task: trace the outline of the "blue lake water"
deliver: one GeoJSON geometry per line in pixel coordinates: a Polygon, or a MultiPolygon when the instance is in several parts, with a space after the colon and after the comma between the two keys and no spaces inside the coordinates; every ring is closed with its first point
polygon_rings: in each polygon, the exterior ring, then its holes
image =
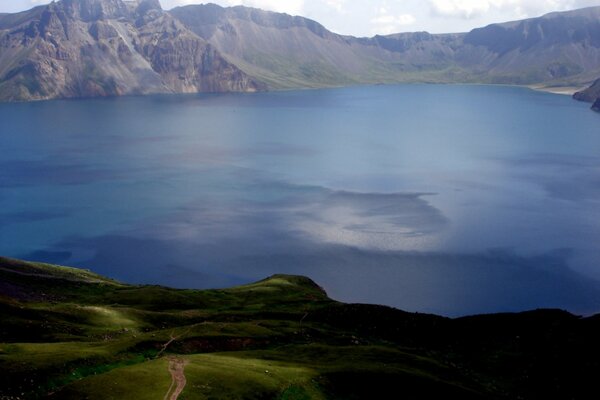
{"type": "Polygon", "coordinates": [[[161,96],[11,104],[0,104],[0,251],[1,255],[84,267],[124,281],[198,288],[221,287],[258,280],[276,272],[309,275],[338,300],[386,304],[412,311],[458,315],[555,307],[582,313],[600,312],[600,114],[567,97],[512,87],[484,86],[400,85],[254,94],[161,96]]]}

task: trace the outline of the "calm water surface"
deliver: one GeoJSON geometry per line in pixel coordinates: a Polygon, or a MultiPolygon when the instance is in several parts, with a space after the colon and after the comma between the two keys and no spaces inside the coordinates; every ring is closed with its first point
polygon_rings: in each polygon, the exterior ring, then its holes
{"type": "Polygon", "coordinates": [[[85,267],[128,282],[203,288],[245,283],[276,273],[306,274],[319,282],[333,297],[344,301],[382,303],[408,310],[452,315],[556,307],[580,313],[600,313],[600,115],[570,98],[511,87],[473,86],[401,85],[242,95],[165,96],[0,105],[0,255],[85,267]]]}

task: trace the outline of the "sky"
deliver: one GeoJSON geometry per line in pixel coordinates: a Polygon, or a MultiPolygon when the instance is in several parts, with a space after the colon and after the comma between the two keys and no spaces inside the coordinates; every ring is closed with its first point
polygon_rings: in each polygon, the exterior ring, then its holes
{"type": "MultiPolygon", "coordinates": [[[[600,6],[600,0],[368,0],[213,0],[212,2],[225,6],[243,5],[308,17],[321,23],[336,33],[358,36],[372,36],[376,34],[386,34],[411,31],[427,31],[433,33],[463,32],[492,23],[539,16],[552,11],[560,11],[591,6],[600,6]]],[[[36,5],[48,3],[48,0],[0,0],[0,12],[15,12],[27,9],[36,5]]],[[[166,10],[177,6],[202,3],[202,0],[160,0],[166,10]]]]}

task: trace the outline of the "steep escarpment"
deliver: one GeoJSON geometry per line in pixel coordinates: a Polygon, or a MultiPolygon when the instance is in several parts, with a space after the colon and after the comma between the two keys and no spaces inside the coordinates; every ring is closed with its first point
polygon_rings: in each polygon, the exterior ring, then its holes
{"type": "Polygon", "coordinates": [[[458,58],[461,65],[469,65],[473,59],[473,72],[488,76],[489,81],[521,84],[544,83],[548,85],[557,84],[568,86],[579,86],[596,78],[600,73],[600,6],[573,11],[548,14],[542,17],[500,24],[495,24],[482,28],[473,30],[464,37],[462,49],[458,58]]]}
{"type": "Polygon", "coordinates": [[[265,86],[249,77],[227,61],[207,43],[161,9],[158,0],[143,0],[132,2],[117,0],[63,0],[22,13],[0,17],[0,99],[13,101],[58,98],[104,96],[135,94],[207,91],[261,91],[265,86]]]}
{"type": "Polygon", "coordinates": [[[269,83],[272,88],[318,87],[358,83],[379,82],[390,80],[389,69],[374,47],[373,57],[369,57],[361,46],[353,46],[350,39],[331,32],[317,22],[304,18],[240,6],[225,8],[212,4],[181,7],[173,9],[170,13],[185,24],[188,28],[213,45],[232,62],[248,73],[269,83]]]}
{"type": "Polygon", "coordinates": [[[581,86],[600,75],[600,7],[550,14],[541,17],[501,24],[495,24],[466,33],[452,34],[430,34],[426,32],[404,33],[368,38],[357,38],[334,34],[316,22],[308,19],[243,7],[224,8],[211,4],[180,7],[169,11],[191,30],[212,44],[230,60],[248,73],[269,82],[274,87],[306,87],[353,83],[424,82],[451,82],[496,83],[548,86],[581,86]]]}
{"type": "Polygon", "coordinates": [[[21,100],[130,94],[243,91],[407,82],[490,83],[533,85],[540,87],[582,87],[600,76],[600,7],[550,14],[537,18],[491,25],[464,33],[451,34],[407,33],[360,38],[335,34],[317,22],[306,18],[240,6],[224,8],[213,4],[179,7],[167,12],[162,10],[158,0],[62,0],[21,13],[0,15],[0,100],[21,100]]]}
{"type": "Polygon", "coordinates": [[[593,102],[600,98],[600,79],[598,79],[588,88],[579,92],[575,93],[573,97],[577,100],[582,101],[589,102],[593,102]]]}

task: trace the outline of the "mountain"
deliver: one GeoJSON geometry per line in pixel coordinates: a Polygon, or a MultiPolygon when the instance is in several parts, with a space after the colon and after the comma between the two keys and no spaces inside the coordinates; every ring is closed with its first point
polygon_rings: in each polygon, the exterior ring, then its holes
{"type": "Polygon", "coordinates": [[[21,13],[0,16],[0,100],[33,100],[57,98],[105,96],[129,94],[242,91],[264,90],[264,85],[256,81],[228,62],[211,45],[194,34],[161,8],[158,0],[142,0],[125,2],[121,0],[62,0],[21,13]]]}
{"type": "Polygon", "coordinates": [[[482,28],[473,30],[464,37],[463,44],[467,50],[468,57],[460,56],[463,64],[468,63],[469,57],[477,57],[473,64],[474,71],[488,75],[494,82],[519,83],[527,84],[540,83],[573,86],[579,86],[583,83],[590,82],[599,75],[600,61],[600,7],[593,7],[574,11],[551,13],[542,17],[500,24],[495,24],[482,28]]]}
{"type": "Polygon", "coordinates": [[[581,318],[560,310],[540,310],[516,314],[500,314],[451,319],[425,314],[413,314],[382,306],[339,303],[327,297],[325,291],[309,278],[279,274],[252,284],[217,290],[175,290],[164,287],[128,285],[79,269],[0,258],[0,398],[101,399],[203,398],[226,399],[361,399],[388,398],[391,393],[411,399],[451,398],[470,399],[589,399],[596,388],[597,374],[600,369],[600,316],[581,318]]]}
{"type": "Polygon", "coordinates": [[[357,38],[334,34],[315,22],[304,18],[243,7],[224,8],[210,4],[185,6],[169,11],[191,30],[215,46],[226,58],[249,74],[269,83],[273,88],[306,87],[360,83],[380,83],[413,81],[440,82],[465,82],[583,86],[600,73],[600,7],[550,14],[537,18],[501,24],[495,24],[463,34],[449,34],[433,35],[426,32],[406,33],[368,38],[357,38]]]}
{"type": "MultiPolygon", "coordinates": [[[[424,51],[407,49],[403,53],[391,51],[378,43],[377,39],[360,39],[334,34],[318,23],[309,19],[240,6],[225,8],[212,4],[186,6],[173,9],[169,12],[198,35],[212,44],[231,62],[237,65],[247,73],[267,83],[272,88],[320,87],[364,83],[381,83],[423,79],[426,74],[421,73],[422,65],[431,63],[430,53],[445,51],[445,45],[434,41],[428,42],[429,34],[423,33],[402,35],[405,43],[411,42],[415,46],[426,47],[425,56],[420,55],[424,51]]],[[[433,81],[439,78],[431,77],[433,81]]]]}
{"type": "Polygon", "coordinates": [[[600,7],[550,14],[537,18],[492,25],[465,33],[451,34],[407,33],[361,38],[335,34],[317,22],[305,18],[240,6],[225,8],[212,4],[179,7],[167,12],[162,10],[157,0],[62,0],[21,13],[0,15],[0,100],[25,100],[129,94],[246,91],[406,82],[481,83],[582,87],[600,76],[600,7]]]}

